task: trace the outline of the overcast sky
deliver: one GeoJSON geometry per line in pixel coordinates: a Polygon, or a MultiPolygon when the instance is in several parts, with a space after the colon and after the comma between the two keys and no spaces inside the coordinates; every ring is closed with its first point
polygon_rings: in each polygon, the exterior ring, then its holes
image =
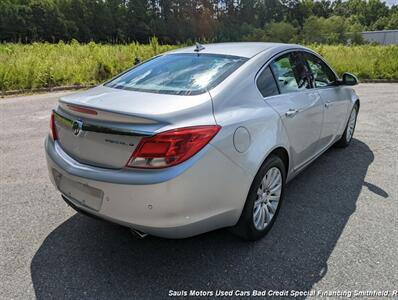
{"type": "Polygon", "coordinates": [[[398,4],[398,0],[385,0],[386,3],[390,5],[398,4]]]}

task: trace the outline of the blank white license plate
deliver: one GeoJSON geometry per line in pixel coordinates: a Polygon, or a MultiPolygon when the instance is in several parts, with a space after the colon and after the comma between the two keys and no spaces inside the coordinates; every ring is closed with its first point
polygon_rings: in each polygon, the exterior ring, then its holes
{"type": "Polygon", "coordinates": [[[99,189],[90,186],[70,179],[66,177],[61,175],[58,179],[58,188],[63,194],[69,198],[71,198],[79,203],[84,206],[94,210],[99,211],[101,208],[103,200],[103,191],[99,189]]]}

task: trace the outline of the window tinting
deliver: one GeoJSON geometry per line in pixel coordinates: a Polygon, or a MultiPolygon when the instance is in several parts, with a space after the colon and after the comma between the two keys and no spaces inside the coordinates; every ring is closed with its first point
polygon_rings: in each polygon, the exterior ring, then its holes
{"type": "Polygon", "coordinates": [[[193,95],[203,93],[208,89],[217,85],[246,61],[246,58],[224,55],[202,54],[171,54],[158,57],[141,64],[118,77],[106,84],[109,87],[129,90],[178,95],[193,95]]]}
{"type": "Polygon", "coordinates": [[[319,58],[314,55],[305,52],[304,56],[307,61],[311,71],[315,87],[322,87],[329,86],[334,84],[336,80],[335,76],[332,70],[319,58]]]}
{"type": "Polygon", "coordinates": [[[303,62],[299,53],[297,52],[292,52],[284,55],[278,58],[273,62],[271,64],[271,68],[274,74],[281,93],[285,93],[294,92],[307,89],[311,87],[309,79],[309,72],[306,66],[303,62]]]}
{"type": "Polygon", "coordinates": [[[268,97],[270,96],[279,94],[278,88],[275,81],[271,71],[269,67],[266,67],[260,75],[257,80],[257,86],[263,97],[268,97]]]}

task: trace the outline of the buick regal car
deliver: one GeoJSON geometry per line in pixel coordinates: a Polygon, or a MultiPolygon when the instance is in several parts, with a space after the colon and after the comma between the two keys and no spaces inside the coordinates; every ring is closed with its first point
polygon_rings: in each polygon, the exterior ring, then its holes
{"type": "Polygon", "coordinates": [[[92,89],[60,98],[51,115],[50,132],[45,142],[45,148],[50,178],[66,202],[78,211],[129,227],[142,236],[147,234],[169,238],[185,238],[220,228],[231,227],[233,232],[247,240],[256,240],[264,236],[272,226],[280,209],[286,184],[331,146],[347,147],[353,135],[360,104],[358,97],[351,86],[357,83],[356,77],[346,72],[340,79],[320,55],[307,48],[297,45],[269,43],[223,43],[195,46],[164,53],[137,65],[109,81],[92,89]]]}

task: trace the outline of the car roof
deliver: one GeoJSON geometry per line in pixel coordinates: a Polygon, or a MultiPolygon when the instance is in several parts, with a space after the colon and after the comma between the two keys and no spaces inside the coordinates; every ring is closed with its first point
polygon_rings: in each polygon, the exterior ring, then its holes
{"type": "MultiPolygon", "coordinates": [[[[235,42],[233,43],[223,43],[203,44],[204,49],[200,50],[199,54],[200,53],[213,54],[230,55],[251,58],[261,52],[273,49],[278,49],[278,51],[282,51],[294,48],[305,48],[299,45],[291,44],[276,43],[254,42],[235,42]]],[[[192,46],[190,47],[181,48],[167,52],[167,54],[174,53],[195,53],[196,46],[192,46]]]]}

